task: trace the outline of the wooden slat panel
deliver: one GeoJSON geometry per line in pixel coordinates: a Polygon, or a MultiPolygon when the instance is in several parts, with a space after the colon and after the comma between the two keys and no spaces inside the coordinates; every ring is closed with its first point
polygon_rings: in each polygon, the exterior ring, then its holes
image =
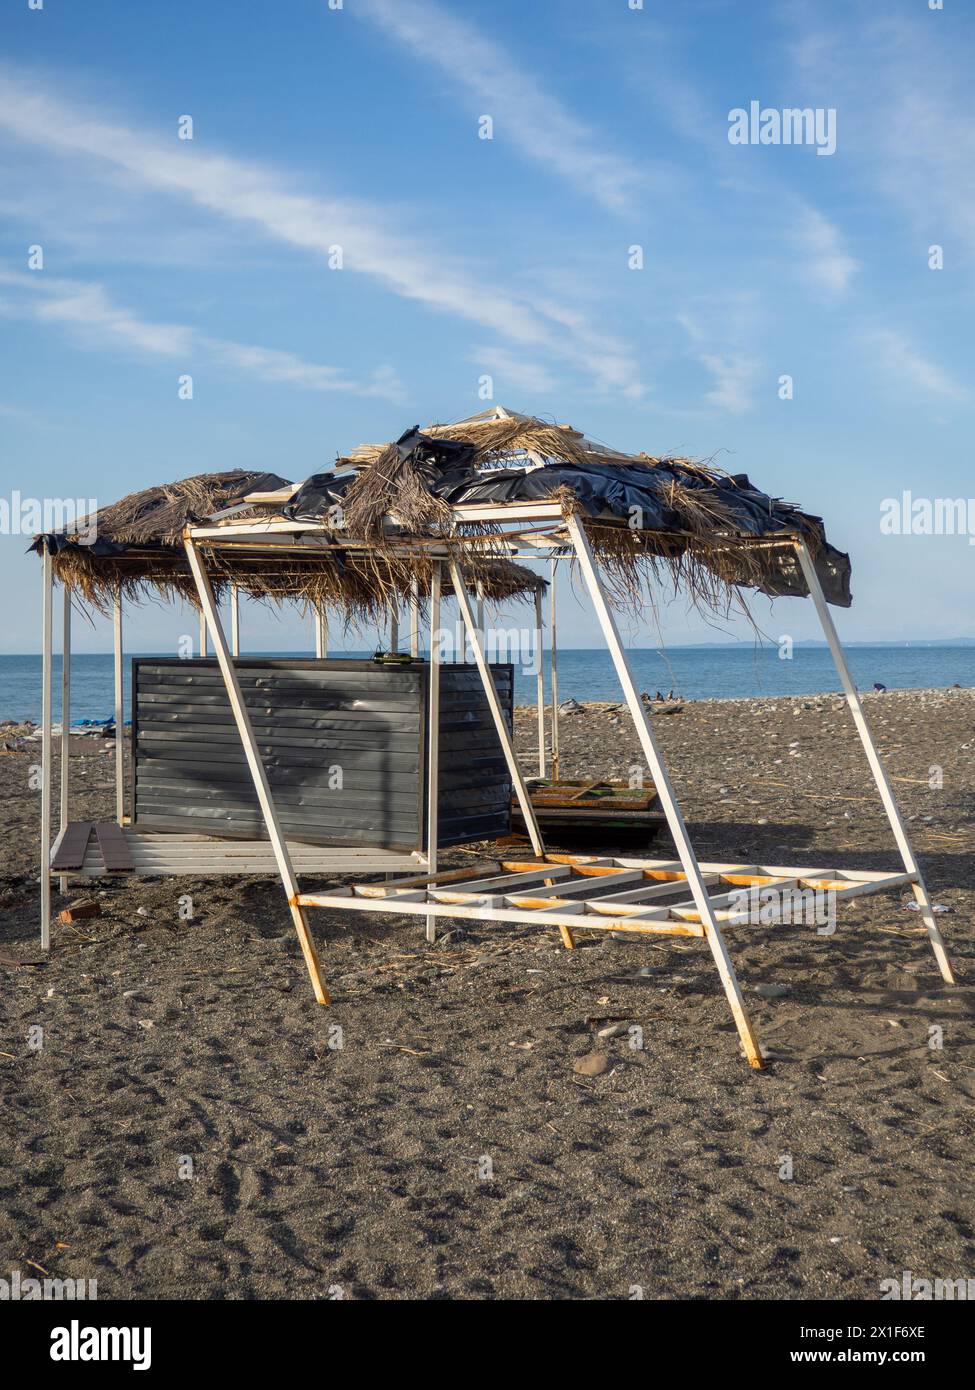
{"type": "Polygon", "coordinates": [[[114,823],[101,823],[95,823],[95,831],[105,866],[110,870],[116,872],[131,871],[134,866],[131,852],[121,828],[114,823]]]}
{"type": "Polygon", "coordinates": [[[92,827],[92,822],[75,822],[68,824],[52,857],[51,869],[61,871],[81,868],[92,827]]]}

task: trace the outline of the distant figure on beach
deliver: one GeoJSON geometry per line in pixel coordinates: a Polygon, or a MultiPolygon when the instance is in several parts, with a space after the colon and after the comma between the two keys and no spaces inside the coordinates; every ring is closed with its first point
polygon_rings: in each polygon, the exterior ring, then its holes
{"type": "Polygon", "coordinates": [[[888,689],[885,684],[878,682],[874,682],[873,689],[877,692],[884,692],[888,689]]]}
{"type": "Polygon", "coordinates": [[[664,697],[661,691],[658,689],[655,696],[655,702],[664,702],[664,697]]]}

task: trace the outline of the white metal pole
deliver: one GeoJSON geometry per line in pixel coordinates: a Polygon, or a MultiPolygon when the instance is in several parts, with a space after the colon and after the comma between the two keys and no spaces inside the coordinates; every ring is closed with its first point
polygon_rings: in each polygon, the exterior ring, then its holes
{"type": "Polygon", "coordinates": [[[418,580],[415,575],[411,582],[411,589],[409,606],[410,616],[410,653],[415,660],[419,654],[419,609],[418,580]]]}
{"type": "Polygon", "coordinates": [[[550,587],[549,602],[550,624],[551,672],[551,760],[553,781],[559,781],[559,722],[558,699],[557,650],[557,609],[556,590],[557,562],[553,556],[550,562],[550,587]]]}
{"type": "Polygon", "coordinates": [[[933,911],[930,898],[906,831],[891,785],[870,731],[858,692],[854,683],[814,565],[805,542],[797,541],[796,547],[801,567],[826,638],[859,736],[906,871],[915,876],[913,891],[943,979],[950,984],[956,982],[933,911]]]}
{"type": "Polygon", "coordinates": [[[477,630],[481,636],[482,646],[484,642],[485,632],[484,622],[485,616],[485,605],[483,584],[478,580],[475,587],[476,597],[476,614],[477,630]]]}
{"type": "Polygon", "coordinates": [[[115,594],[114,613],[114,693],[115,715],[115,754],[116,816],[119,826],[123,824],[125,809],[124,713],[123,686],[123,635],[121,590],[115,594]]]}
{"type": "MultiPolygon", "coordinates": [[[[433,561],[431,580],[429,620],[430,624],[428,693],[427,806],[427,866],[429,874],[436,875],[438,864],[438,852],[440,689],[439,629],[441,600],[442,568],[440,561],[433,561]]],[[[436,939],[436,915],[428,914],[426,918],[426,941],[433,943],[436,939]]]]}
{"type": "Polygon", "coordinates": [[[286,891],[296,931],[318,1003],[327,1005],[329,997],[321,978],[317,954],[304,909],[297,901],[299,891],[297,878],[277,814],[236,670],[229,652],[211,585],[194,542],[184,534],[184,544],[200,601],[245,753],[280,876],[286,891]]]}
{"type": "Polygon", "coordinates": [[[398,605],[394,596],[390,600],[390,624],[389,649],[391,653],[399,653],[399,616],[398,605]]]}
{"type": "MultiPolygon", "coordinates": [[[[70,674],[71,652],[71,587],[64,583],[63,589],[62,646],[61,709],[61,723],[62,727],[61,742],[60,795],[60,830],[64,830],[68,823],[69,809],[70,731],[70,674]]],[[[59,879],[59,889],[62,894],[67,892],[69,878],[62,874],[59,879]]]]}
{"type": "Polygon", "coordinates": [[[524,777],[513,747],[512,739],[499,699],[491,670],[485,655],[482,635],[476,627],[474,616],[460,569],[455,561],[451,561],[449,568],[463,623],[469,636],[487,700],[534,851],[539,857],[544,854],[544,843],[524,777]]]}
{"type": "Polygon", "coordinates": [[[538,746],[538,759],[539,777],[545,778],[546,766],[545,737],[545,710],[542,591],[539,587],[535,595],[535,649],[538,746]]]}
{"type": "Polygon", "coordinates": [[[51,877],[50,866],[51,842],[52,756],[53,748],[51,726],[52,720],[53,646],[53,571],[51,554],[46,545],[43,552],[42,579],[42,710],[41,823],[41,950],[50,950],[51,904],[51,877]]]}
{"type": "Polygon", "coordinates": [[[761,1051],[746,1010],[734,969],[710,901],[707,888],[672,785],[632,673],[612,611],[607,601],[587,536],[577,517],[570,516],[568,526],[585,580],[641,744],[659,794],[684,872],[729,1002],[749,1065],[755,1069],[762,1069],[761,1051]]]}
{"type": "Polygon", "coordinates": [[[328,638],[327,613],[321,604],[316,604],[315,609],[315,644],[316,658],[323,659],[327,656],[328,638]]]}
{"type": "Polygon", "coordinates": [[[208,654],[207,649],[207,628],[205,616],[201,609],[199,616],[199,650],[201,658],[206,658],[208,654]]]}
{"type": "Polygon", "coordinates": [[[238,585],[234,584],[231,588],[230,598],[231,620],[231,651],[234,658],[238,658],[240,654],[239,593],[238,585]]]}

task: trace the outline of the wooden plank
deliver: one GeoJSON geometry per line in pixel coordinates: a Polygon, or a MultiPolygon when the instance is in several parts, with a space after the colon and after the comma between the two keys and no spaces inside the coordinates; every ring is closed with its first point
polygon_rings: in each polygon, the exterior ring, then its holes
{"type": "MultiPolygon", "coordinates": [[[[593,910],[610,912],[627,904],[634,904],[663,898],[686,892],[686,881],[655,883],[590,900],[593,910]]],[[[719,876],[715,874],[705,874],[702,879],[708,888],[719,881],[719,876]]]]}
{"type": "MultiPolygon", "coordinates": [[[[571,876],[569,881],[562,882],[552,888],[546,896],[554,898],[561,897],[586,896],[595,893],[604,886],[619,887],[641,881],[640,870],[628,870],[626,871],[612,871],[599,877],[571,876]]],[[[508,890],[509,896],[517,897],[517,885],[514,893],[508,890]]]]}
{"type": "Polygon", "coordinates": [[[571,877],[571,870],[565,866],[549,866],[545,869],[538,869],[522,873],[509,874],[461,883],[450,889],[431,888],[431,894],[439,901],[451,901],[462,902],[471,897],[480,897],[487,893],[503,893],[539,882],[554,882],[571,877]]]}
{"type": "Polygon", "coordinates": [[[94,827],[105,868],[112,872],[130,872],[134,867],[133,858],[123,831],[116,823],[97,822],[94,827]]]}
{"type": "Polygon", "coordinates": [[[92,828],[92,822],[74,822],[67,825],[58,843],[52,851],[51,871],[61,871],[81,868],[84,862],[86,849],[92,828]]]}
{"type": "Polygon", "coordinates": [[[425,887],[432,885],[453,882],[467,878],[472,872],[489,872],[498,866],[490,863],[485,865],[467,867],[433,873],[417,874],[410,877],[380,884],[359,885],[355,891],[366,896],[383,897],[391,892],[416,886],[425,887]]]}
{"type": "Polygon", "coordinates": [[[622,861],[604,856],[588,856],[575,854],[557,853],[546,853],[545,860],[551,863],[566,864],[577,867],[582,866],[615,867],[633,867],[630,865],[623,865],[622,861]]]}
{"type": "MultiPolygon", "coordinates": [[[[558,927],[612,931],[631,931],[635,929],[630,918],[612,918],[598,919],[587,915],[554,909],[544,913],[508,908],[493,908],[424,902],[365,899],[328,893],[300,893],[297,899],[302,906],[309,907],[424,916],[429,914],[464,920],[552,925],[558,927]]],[[[703,930],[694,924],[647,918],[639,929],[648,934],[685,936],[703,936],[703,930]]]]}

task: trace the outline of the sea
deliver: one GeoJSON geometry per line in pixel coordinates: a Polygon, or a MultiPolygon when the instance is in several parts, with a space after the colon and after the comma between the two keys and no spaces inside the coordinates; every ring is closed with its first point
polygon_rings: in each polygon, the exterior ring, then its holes
{"type": "MultiPolygon", "coordinates": [[[[839,691],[840,685],[827,647],[796,644],[789,659],[781,659],[778,646],[733,645],[629,649],[629,656],[640,690],[692,700],[789,696],[839,691]]],[[[853,677],[861,690],[870,691],[876,682],[890,689],[915,688],[975,687],[975,645],[944,646],[851,644],[845,648],[853,677]]],[[[611,701],[622,698],[614,669],[605,649],[558,649],[558,699],[611,701]]],[[[103,720],[113,717],[113,657],[109,654],[73,654],[71,669],[71,719],[103,720]]],[[[0,655],[0,719],[41,720],[41,659],[39,655],[0,655]]],[[[535,703],[536,677],[532,667],[516,666],[515,698],[518,705],[535,703]]],[[[60,658],[55,656],[54,720],[60,720],[60,658]]],[[[312,652],[254,652],[254,659],[282,656],[312,657],[312,652]]],[[[130,656],[128,652],[125,667],[125,711],[129,711],[130,656]]],[[[550,665],[547,651],[544,658],[546,697],[550,697],[550,665]]],[[[334,651],[333,656],[368,657],[372,652],[334,651]]],[[[139,654],[171,656],[170,652],[139,654]]]]}

